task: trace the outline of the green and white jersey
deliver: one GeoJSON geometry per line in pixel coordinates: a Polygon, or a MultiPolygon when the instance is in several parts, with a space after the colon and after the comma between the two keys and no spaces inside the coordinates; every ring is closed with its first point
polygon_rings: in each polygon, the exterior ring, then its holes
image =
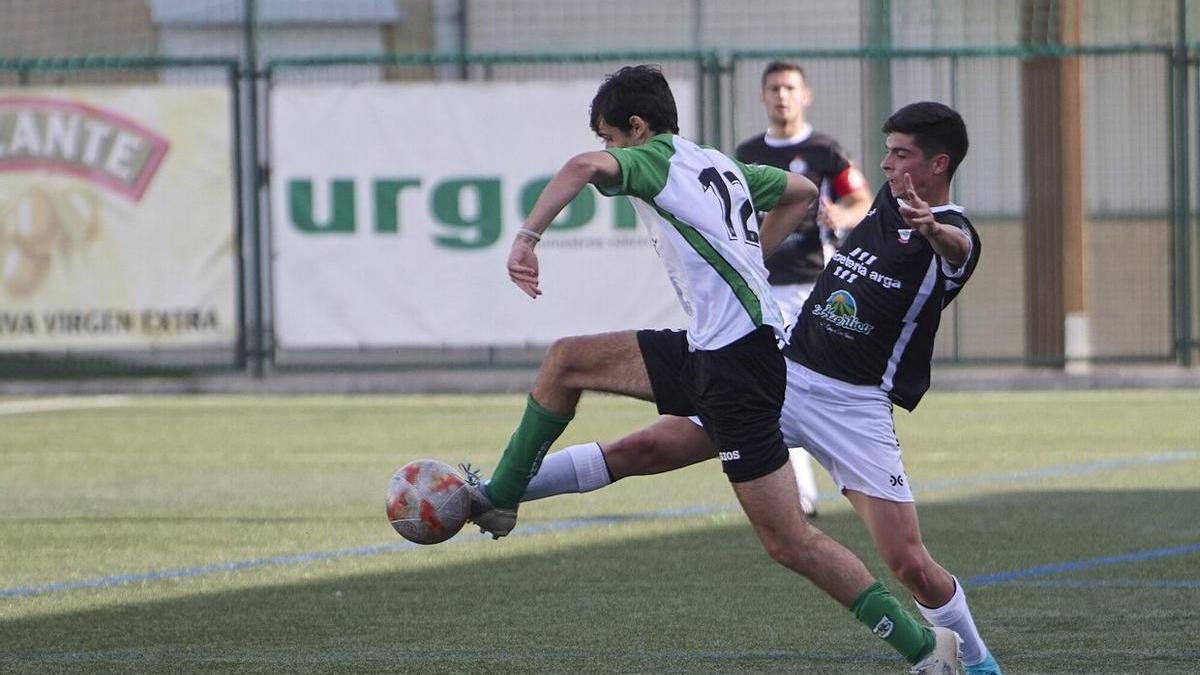
{"type": "Polygon", "coordinates": [[[689,315],[688,340],[694,350],[713,350],[728,345],[762,325],[771,325],[780,339],[786,339],[783,317],[772,297],[759,243],[757,212],[772,210],[786,186],[786,173],[774,167],[742,164],[720,153],[672,134],[659,134],[644,145],[607,150],[621,165],[621,183],[598,187],[603,194],[634,196],[633,203],[664,265],[685,312],[689,315]]]}

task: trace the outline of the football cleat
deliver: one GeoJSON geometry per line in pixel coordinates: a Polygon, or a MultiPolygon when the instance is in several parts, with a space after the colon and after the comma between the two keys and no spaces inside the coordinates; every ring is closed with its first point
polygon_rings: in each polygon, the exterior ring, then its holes
{"type": "Polygon", "coordinates": [[[964,664],[964,673],[967,675],[1003,675],[999,666],[993,655],[989,653],[984,661],[978,664],[968,666],[964,664]]]}
{"type": "Polygon", "coordinates": [[[912,667],[910,672],[917,675],[960,675],[959,659],[961,639],[952,629],[941,627],[933,627],[932,629],[935,639],[934,649],[923,659],[912,667]]]}
{"type": "Polygon", "coordinates": [[[495,507],[491,502],[486,492],[486,484],[481,478],[478,470],[474,469],[468,464],[460,464],[459,467],[462,471],[466,480],[468,492],[470,499],[470,513],[468,520],[479,526],[481,533],[490,534],[495,539],[508,535],[515,526],[517,517],[517,508],[507,509],[495,507]]]}

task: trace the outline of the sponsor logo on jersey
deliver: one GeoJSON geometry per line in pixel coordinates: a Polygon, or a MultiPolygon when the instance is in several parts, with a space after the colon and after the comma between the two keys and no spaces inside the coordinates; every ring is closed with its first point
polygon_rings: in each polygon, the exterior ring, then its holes
{"type": "Polygon", "coordinates": [[[719,461],[730,461],[737,460],[741,459],[740,455],[740,451],[734,450],[732,451],[722,451],[718,453],[719,461]]]}
{"type": "Polygon", "coordinates": [[[870,334],[874,329],[873,325],[858,319],[857,314],[857,303],[852,294],[845,290],[840,289],[831,293],[824,304],[816,303],[812,311],[814,316],[844,329],[866,335],[870,334]]]}
{"type": "Polygon", "coordinates": [[[906,229],[899,229],[898,232],[899,237],[898,237],[900,244],[906,244],[910,241],[912,232],[913,231],[910,227],[906,229]]]}

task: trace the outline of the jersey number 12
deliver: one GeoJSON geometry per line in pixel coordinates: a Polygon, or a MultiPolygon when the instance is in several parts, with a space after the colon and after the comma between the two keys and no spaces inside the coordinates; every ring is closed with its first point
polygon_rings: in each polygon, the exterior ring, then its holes
{"type": "Polygon", "coordinates": [[[714,167],[707,167],[699,173],[698,180],[706,191],[712,190],[719,198],[727,225],[729,238],[733,240],[738,239],[737,222],[739,222],[746,244],[759,246],[759,238],[757,216],[749,198],[746,194],[743,185],[734,172],[728,170],[722,174],[714,167]],[[730,188],[735,186],[739,189],[740,205],[735,217],[730,188]]]}

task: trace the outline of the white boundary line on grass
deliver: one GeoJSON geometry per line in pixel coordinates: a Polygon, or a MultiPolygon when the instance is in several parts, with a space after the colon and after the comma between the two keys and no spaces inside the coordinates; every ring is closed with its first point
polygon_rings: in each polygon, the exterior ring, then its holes
{"type": "MultiPolygon", "coordinates": [[[[321,551],[224,563],[52,583],[44,585],[0,589],[0,598],[24,597],[91,588],[102,588],[266,567],[280,566],[417,549],[419,545],[404,541],[394,543],[328,551],[321,551]]],[[[1195,461],[1200,458],[1200,449],[1179,451],[1070,465],[925,483],[924,494],[955,491],[980,485],[991,485],[1064,476],[1074,476],[1139,466],[1195,461]]],[[[1180,546],[1125,553],[1087,560],[1079,560],[973,577],[966,580],[969,585],[988,585],[1076,570],[1135,561],[1200,553],[1200,542],[1180,546]]],[[[630,522],[671,519],[736,511],[735,505],[709,505],[641,513],[581,518],[538,524],[516,530],[512,536],[531,536],[543,533],[630,522]]],[[[454,538],[440,546],[486,540],[486,535],[476,534],[454,538]]]]}
{"type": "Polygon", "coordinates": [[[9,401],[0,401],[0,416],[47,412],[53,412],[83,409],[120,407],[129,405],[132,400],[127,396],[82,396],[80,397],[59,397],[28,399],[9,401]]]}

